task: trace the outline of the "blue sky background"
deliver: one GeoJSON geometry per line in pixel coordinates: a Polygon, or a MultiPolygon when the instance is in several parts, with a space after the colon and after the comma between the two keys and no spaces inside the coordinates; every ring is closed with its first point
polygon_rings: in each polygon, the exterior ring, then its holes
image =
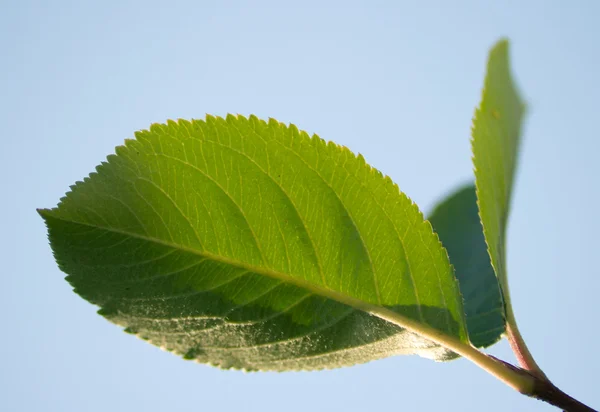
{"type": "MultiPolygon", "coordinates": [[[[529,107],[508,235],[508,268],[516,314],[523,334],[540,364],[560,388],[599,409],[598,294],[600,287],[598,258],[600,149],[598,128],[600,84],[599,1],[348,1],[340,2],[118,1],[0,1],[0,178],[5,194],[0,205],[2,274],[0,292],[0,411],[182,411],[186,410],[305,411],[451,410],[456,411],[550,411],[554,408],[521,396],[464,359],[441,365],[419,357],[397,357],[345,369],[315,373],[251,374],[224,371],[184,361],[124,333],[94,313],[97,309],[74,294],[54,263],[36,207],[53,207],[72,183],[83,177],[136,130],[170,118],[201,118],[206,114],[238,113],[289,122],[362,153],[368,162],[392,177],[424,211],[430,211],[438,198],[471,177],[469,134],[472,114],[480,94],[488,48],[502,35],[512,38],[513,68],[529,107]]],[[[491,353],[513,361],[507,343],[495,345],[491,353]]]]}

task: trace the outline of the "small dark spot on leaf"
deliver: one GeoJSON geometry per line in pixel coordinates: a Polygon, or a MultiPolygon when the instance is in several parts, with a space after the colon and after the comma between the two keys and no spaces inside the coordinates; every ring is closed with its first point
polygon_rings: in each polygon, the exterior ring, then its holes
{"type": "Polygon", "coordinates": [[[183,356],[183,358],[186,360],[191,360],[195,359],[199,356],[203,354],[204,352],[202,349],[198,348],[190,348],[183,356]]]}

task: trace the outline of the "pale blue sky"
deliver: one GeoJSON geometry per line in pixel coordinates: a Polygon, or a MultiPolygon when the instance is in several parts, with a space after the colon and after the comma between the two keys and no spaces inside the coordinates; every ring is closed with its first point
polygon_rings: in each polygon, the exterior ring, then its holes
{"type": "MultiPolygon", "coordinates": [[[[0,309],[3,332],[0,341],[0,411],[185,411],[189,410],[306,411],[450,410],[455,411],[550,411],[555,409],[521,396],[464,359],[441,365],[418,357],[396,357],[346,369],[314,373],[250,374],[223,371],[184,361],[124,333],[94,313],[96,309],[73,293],[53,261],[43,223],[34,208],[54,206],[70,185],[84,176],[135,131],[164,120],[236,113],[273,117],[347,146],[395,180],[426,212],[440,196],[471,177],[469,134],[472,112],[479,98],[488,48],[502,35],[512,38],[513,69],[530,106],[510,223],[508,269],[518,323],[538,361],[559,387],[599,409],[600,405],[597,377],[600,361],[596,354],[600,333],[597,327],[599,278],[598,260],[600,148],[598,127],[600,86],[599,1],[346,1],[342,2],[112,1],[0,1],[0,113],[1,131],[0,176],[5,195],[0,205],[3,227],[0,245],[3,265],[0,309]]],[[[510,361],[514,360],[504,342],[491,352],[510,361]]]]}

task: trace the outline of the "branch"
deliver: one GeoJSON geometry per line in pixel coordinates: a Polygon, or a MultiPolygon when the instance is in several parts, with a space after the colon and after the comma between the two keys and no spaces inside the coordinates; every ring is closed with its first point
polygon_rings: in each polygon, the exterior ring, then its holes
{"type": "Polygon", "coordinates": [[[543,380],[538,378],[534,387],[533,392],[530,396],[546,402],[568,412],[599,412],[575,399],[559,389],[553,383],[548,380],[543,380]]]}
{"type": "Polygon", "coordinates": [[[534,384],[531,392],[525,391],[521,391],[521,393],[530,397],[546,402],[567,412],[599,412],[594,409],[573,398],[554,385],[545,375],[541,377],[534,372],[517,367],[492,355],[487,355],[510,369],[521,374],[528,375],[534,379],[534,384]]]}

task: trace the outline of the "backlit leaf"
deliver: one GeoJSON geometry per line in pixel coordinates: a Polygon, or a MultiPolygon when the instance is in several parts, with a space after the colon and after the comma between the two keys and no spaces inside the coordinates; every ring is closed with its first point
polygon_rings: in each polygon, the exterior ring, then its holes
{"type": "Polygon", "coordinates": [[[509,305],[506,271],[506,228],[508,218],[522,124],[525,108],[510,74],[508,50],[509,46],[507,40],[502,40],[490,51],[482,100],[475,114],[472,131],[472,149],[478,201],[481,220],[491,260],[504,294],[505,301],[509,305]]]}
{"type": "Polygon", "coordinates": [[[58,263],[77,293],[100,308],[101,315],[146,340],[188,358],[222,367],[256,370],[329,369],[397,354],[415,353],[439,360],[451,358],[453,353],[414,333],[372,315],[387,310],[400,324],[405,320],[430,327],[461,342],[468,343],[462,301],[447,254],[416,206],[387,178],[346,149],[277,122],[229,115],[226,119],[209,117],[205,120],[170,122],[139,132],[84,181],[76,183],[55,209],[39,211],[47,223],[51,245],[58,263]]]}

